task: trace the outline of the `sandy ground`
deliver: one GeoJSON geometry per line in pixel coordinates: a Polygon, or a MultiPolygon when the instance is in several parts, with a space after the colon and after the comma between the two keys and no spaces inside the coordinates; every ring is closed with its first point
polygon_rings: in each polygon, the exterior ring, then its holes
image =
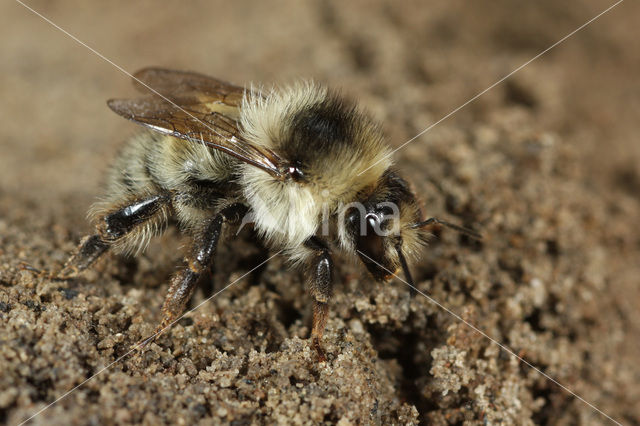
{"type": "MultiPolygon", "coordinates": [[[[104,100],[133,93],[128,77],[15,2],[4,2],[1,7],[0,153],[0,423],[18,424],[97,372],[101,373],[32,420],[37,424],[235,424],[271,423],[410,424],[611,424],[595,407],[623,424],[640,424],[640,288],[637,283],[640,272],[640,142],[638,137],[640,46],[636,23],[640,4],[628,0],[396,153],[396,161],[422,198],[426,214],[477,227],[486,235],[481,244],[442,229],[413,269],[418,288],[442,306],[420,296],[411,299],[404,283],[375,284],[357,264],[339,257],[338,280],[325,340],[328,362],[319,365],[309,347],[310,303],[299,273],[289,271],[278,257],[259,272],[240,278],[265,257],[248,236],[222,244],[210,285],[194,296],[193,307],[233,280],[242,279],[173,327],[136,362],[129,358],[109,365],[155,327],[169,276],[180,263],[181,236],[171,231],[137,259],[110,257],[75,281],[52,282],[19,270],[20,261],[55,270],[91,228],[84,215],[99,194],[102,175],[122,141],[137,129],[107,110],[104,100]],[[473,330],[470,323],[593,405],[586,404],[473,330]]],[[[279,83],[310,77],[345,90],[383,123],[391,145],[398,146],[610,6],[604,1],[554,2],[483,1],[470,3],[459,0],[448,2],[226,2],[162,3],[33,1],[28,4],[129,72],[150,65],[196,70],[241,84],[250,82],[279,83]]]]}

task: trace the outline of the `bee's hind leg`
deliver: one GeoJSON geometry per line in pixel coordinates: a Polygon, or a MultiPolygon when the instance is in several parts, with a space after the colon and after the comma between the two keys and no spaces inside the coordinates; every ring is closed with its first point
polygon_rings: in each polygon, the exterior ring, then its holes
{"type": "Polygon", "coordinates": [[[246,212],[248,207],[238,203],[225,208],[212,218],[205,221],[200,231],[195,237],[189,252],[185,257],[186,265],[172,277],[170,286],[162,307],[162,319],[154,334],[144,339],[137,345],[140,350],[153,341],[163,332],[179,319],[194,291],[200,277],[210,266],[215,255],[223,223],[228,222],[236,223],[246,212]]]}
{"type": "Polygon", "coordinates": [[[77,250],[67,261],[61,270],[56,273],[50,274],[50,278],[54,279],[63,280],[74,278],[82,271],[89,267],[103,254],[109,249],[110,245],[107,241],[106,243],[99,234],[94,234],[83,237],[77,250]]]}
{"type": "Polygon", "coordinates": [[[158,194],[151,196],[137,197],[120,206],[109,210],[100,216],[96,227],[97,233],[83,238],[77,250],[67,261],[59,272],[50,274],[50,278],[63,280],[73,278],[89,267],[114,244],[130,236],[134,230],[153,219],[166,220],[166,216],[163,212],[169,205],[171,200],[168,194],[158,194]]]}
{"type": "Polygon", "coordinates": [[[314,298],[313,307],[313,313],[311,337],[313,346],[316,350],[320,361],[325,361],[326,357],[321,345],[321,340],[325,329],[328,316],[328,304],[332,295],[333,281],[333,262],[327,245],[324,241],[317,237],[313,237],[305,242],[305,246],[315,252],[310,264],[308,272],[311,276],[310,287],[311,294],[314,298]]]}
{"type": "Polygon", "coordinates": [[[28,271],[36,275],[53,280],[65,280],[73,278],[80,272],[86,269],[98,259],[109,248],[110,244],[104,241],[98,234],[84,236],[75,252],[65,263],[62,269],[57,272],[53,272],[46,270],[36,268],[26,263],[20,265],[21,269],[28,271]]]}

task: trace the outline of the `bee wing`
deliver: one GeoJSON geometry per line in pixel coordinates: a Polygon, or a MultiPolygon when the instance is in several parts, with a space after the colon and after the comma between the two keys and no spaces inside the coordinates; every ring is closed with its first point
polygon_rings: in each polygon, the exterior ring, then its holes
{"type": "Polygon", "coordinates": [[[201,74],[195,72],[174,70],[154,67],[149,67],[138,71],[134,75],[133,83],[138,90],[144,93],[148,93],[150,88],[161,94],[168,97],[176,95],[195,94],[201,94],[209,96],[221,103],[231,107],[240,108],[244,92],[244,88],[201,74]]]}
{"type": "MultiPolygon", "coordinates": [[[[237,119],[239,115],[244,89],[222,81],[196,73],[166,70],[157,68],[148,68],[138,72],[135,76],[152,90],[153,95],[135,99],[112,99],[107,102],[109,107],[119,115],[153,130],[195,143],[201,143],[231,155],[244,162],[262,169],[276,177],[282,177],[282,160],[276,153],[268,149],[254,145],[245,140],[238,126],[237,119]]],[[[137,83],[141,88],[145,85],[137,83]]]]}

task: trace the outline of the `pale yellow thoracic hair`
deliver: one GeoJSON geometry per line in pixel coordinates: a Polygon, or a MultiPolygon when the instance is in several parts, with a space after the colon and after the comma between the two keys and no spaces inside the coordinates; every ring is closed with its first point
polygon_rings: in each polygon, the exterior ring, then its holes
{"type": "Polygon", "coordinates": [[[303,183],[278,180],[264,171],[249,165],[244,165],[241,181],[245,196],[254,214],[255,226],[259,233],[270,242],[285,248],[294,248],[316,233],[323,215],[335,213],[340,206],[355,201],[356,195],[375,186],[383,174],[391,165],[391,154],[379,128],[373,121],[324,87],[312,82],[300,82],[280,90],[258,91],[247,91],[242,104],[240,120],[245,137],[250,143],[268,148],[278,153],[290,153],[290,144],[295,117],[302,111],[312,109],[316,106],[332,102],[341,107],[350,130],[350,140],[326,144],[320,150],[310,140],[308,146],[297,147],[308,160],[305,166],[307,181],[303,183]]]}

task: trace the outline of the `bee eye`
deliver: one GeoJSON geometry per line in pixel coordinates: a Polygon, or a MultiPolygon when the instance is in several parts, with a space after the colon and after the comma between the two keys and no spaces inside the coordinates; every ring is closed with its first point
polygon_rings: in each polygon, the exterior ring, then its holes
{"type": "Polygon", "coordinates": [[[370,214],[365,217],[365,226],[358,230],[363,232],[359,232],[356,238],[356,246],[359,253],[365,264],[375,277],[379,279],[388,274],[375,263],[385,263],[385,249],[383,237],[380,234],[380,220],[376,215],[370,214]]]}
{"type": "Polygon", "coordinates": [[[295,182],[299,182],[303,180],[304,178],[304,174],[298,165],[290,165],[287,170],[289,175],[295,182]]]}
{"type": "Polygon", "coordinates": [[[365,231],[365,235],[372,235],[379,236],[381,233],[381,220],[377,215],[373,214],[368,214],[365,218],[366,222],[365,231]]]}

